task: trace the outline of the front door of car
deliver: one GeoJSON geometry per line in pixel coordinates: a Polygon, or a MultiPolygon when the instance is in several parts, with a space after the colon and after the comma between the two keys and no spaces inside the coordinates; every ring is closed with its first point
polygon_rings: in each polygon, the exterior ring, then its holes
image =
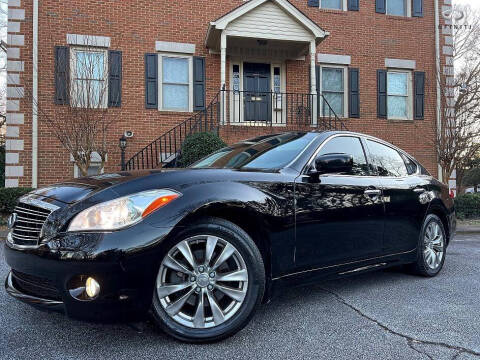
{"type": "Polygon", "coordinates": [[[361,138],[353,136],[337,136],[326,141],[319,150],[317,157],[322,155],[343,153],[353,155],[354,164],[351,173],[329,173],[318,176],[305,174],[298,177],[295,184],[296,214],[296,246],[295,261],[298,269],[320,268],[343,263],[377,256],[381,253],[383,236],[384,210],[381,191],[379,187],[378,177],[371,173],[371,167],[367,162],[361,138]]]}
{"type": "Polygon", "coordinates": [[[428,192],[428,180],[416,175],[417,167],[408,157],[389,146],[367,138],[366,143],[371,162],[376,166],[384,197],[385,207],[385,226],[383,250],[385,254],[390,254],[409,251],[417,248],[418,238],[429,203],[428,192]]]}

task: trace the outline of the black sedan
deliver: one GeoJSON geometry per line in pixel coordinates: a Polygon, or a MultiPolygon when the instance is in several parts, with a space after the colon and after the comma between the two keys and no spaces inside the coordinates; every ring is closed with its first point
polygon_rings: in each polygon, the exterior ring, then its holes
{"type": "Polygon", "coordinates": [[[181,340],[194,342],[215,341],[233,334],[246,326],[260,303],[268,301],[282,286],[335,278],[400,265],[420,275],[431,277],[437,275],[443,267],[447,246],[454,235],[456,226],[453,202],[446,187],[430,175],[418,162],[405,152],[381,140],[361,134],[348,132],[294,132],[251,139],[223,149],[184,169],[113,173],[74,180],[34,191],[20,200],[9,221],[11,229],[5,244],[6,261],[12,269],[6,280],[6,289],[13,297],[38,307],[64,311],[69,316],[88,320],[113,319],[150,313],[163,331],[181,340]]]}

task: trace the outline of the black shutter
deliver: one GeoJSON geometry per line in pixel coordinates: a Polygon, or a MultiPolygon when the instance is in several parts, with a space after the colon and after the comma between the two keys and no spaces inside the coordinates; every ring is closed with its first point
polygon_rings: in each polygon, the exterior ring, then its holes
{"type": "Polygon", "coordinates": [[[193,107],[194,111],[198,111],[205,110],[205,93],[206,89],[205,82],[205,57],[193,57],[193,101],[194,105],[193,107]]]}
{"type": "Polygon", "coordinates": [[[60,105],[68,104],[68,91],[69,57],[69,48],[62,46],[56,46],[55,49],[55,104],[62,104],[60,105]]]}
{"type": "Polygon", "coordinates": [[[157,54],[145,54],[145,104],[146,108],[151,109],[158,108],[158,58],[157,54]]]}
{"type": "Polygon", "coordinates": [[[413,0],[413,16],[416,17],[423,17],[423,0],[413,0]]]}
{"type": "Polygon", "coordinates": [[[120,107],[122,101],[121,96],[122,98],[122,51],[109,51],[109,73],[108,96],[108,107],[120,107]]]}
{"type": "Polygon", "coordinates": [[[360,118],[360,106],[359,83],[359,68],[350,68],[349,71],[349,118],[360,118]]]}
{"type": "Polygon", "coordinates": [[[308,6],[311,7],[319,7],[320,5],[319,1],[321,0],[308,0],[308,6]]]}
{"type": "Polygon", "coordinates": [[[348,4],[347,6],[349,11],[359,11],[359,0],[348,0],[348,4]]]}
{"type": "Polygon", "coordinates": [[[379,13],[385,14],[386,12],[386,0],[376,0],[376,12],[379,13]]]}
{"type": "Polygon", "coordinates": [[[424,120],[424,112],[425,90],[425,72],[414,72],[414,85],[415,89],[414,100],[414,118],[417,120],[424,120]]]}
{"type": "Polygon", "coordinates": [[[380,118],[386,118],[387,116],[387,70],[377,70],[377,116],[380,118]]]}

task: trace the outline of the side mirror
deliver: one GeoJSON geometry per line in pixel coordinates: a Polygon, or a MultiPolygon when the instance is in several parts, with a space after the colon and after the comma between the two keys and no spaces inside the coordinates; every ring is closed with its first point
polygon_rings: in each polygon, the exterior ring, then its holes
{"type": "Polygon", "coordinates": [[[318,156],[315,160],[315,169],[313,172],[318,174],[339,173],[350,173],[353,168],[353,156],[348,154],[339,153],[337,154],[329,154],[318,156]]]}

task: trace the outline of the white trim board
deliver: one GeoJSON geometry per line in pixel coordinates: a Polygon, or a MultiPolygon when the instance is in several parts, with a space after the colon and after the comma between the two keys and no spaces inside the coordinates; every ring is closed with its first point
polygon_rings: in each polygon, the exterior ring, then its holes
{"type": "Polygon", "coordinates": [[[170,52],[174,53],[193,54],[195,53],[196,48],[195,44],[183,43],[174,42],[156,41],[155,43],[155,47],[157,52],[170,52]]]}
{"type": "Polygon", "coordinates": [[[320,53],[318,54],[317,55],[317,59],[319,63],[329,64],[350,65],[351,63],[351,56],[347,55],[343,55],[327,54],[320,53]]]}
{"type": "Polygon", "coordinates": [[[416,67],[416,61],[414,60],[396,59],[386,58],[385,61],[385,67],[388,68],[392,68],[407,69],[414,70],[416,67]]]}
{"type": "Polygon", "coordinates": [[[110,37],[75,34],[67,34],[66,36],[67,40],[67,44],[71,45],[86,46],[99,47],[103,47],[107,48],[110,47],[111,39],[110,37]]]}

